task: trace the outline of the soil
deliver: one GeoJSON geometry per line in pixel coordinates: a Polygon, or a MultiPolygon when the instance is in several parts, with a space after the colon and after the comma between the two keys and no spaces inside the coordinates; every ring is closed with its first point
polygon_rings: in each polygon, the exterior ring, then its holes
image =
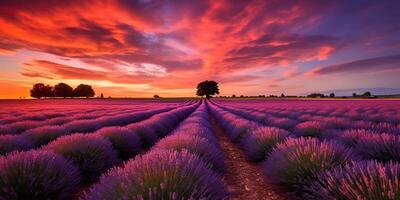
{"type": "Polygon", "coordinates": [[[211,121],[221,148],[225,155],[226,172],[223,176],[223,180],[226,188],[230,194],[230,200],[288,200],[295,199],[289,197],[281,192],[278,192],[277,190],[267,183],[262,173],[261,165],[247,161],[243,151],[237,145],[230,141],[226,134],[218,125],[215,119],[211,116],[211,121]]]}

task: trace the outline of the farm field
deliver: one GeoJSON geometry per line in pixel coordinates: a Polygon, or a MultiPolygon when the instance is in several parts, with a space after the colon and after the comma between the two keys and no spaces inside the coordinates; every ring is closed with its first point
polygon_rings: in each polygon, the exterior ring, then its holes
{"type": "Polygon", "coordinates": [[[361,199],[400,199],[400,100],[307,100],[223,99],[215,98],[210,100],[200,99],[160,99],[144,100],[82,99],[0,100],[0,200],[52,199],[70,200],[184,199],[274,199],[279,200],[302,199],[361,199]]]}

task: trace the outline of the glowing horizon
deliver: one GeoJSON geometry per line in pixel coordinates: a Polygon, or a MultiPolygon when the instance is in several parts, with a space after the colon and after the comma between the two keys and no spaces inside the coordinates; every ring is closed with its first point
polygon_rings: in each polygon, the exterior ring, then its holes
{"type": "Polygon", "coordinates": [[[355,1],[325,2],[317,1],[215,1],[184,1],[174,2],[145,0],[137,1],[121,0],[83,1],[6,1],[0,2],[0,98],[29,97],[29,91],[32,85],[39,82],[54,85],[62,81],[74,87],[81,83],[93,85],[98,94],[116,97],[150,97],[157,94],[163,97],[195,96],[195,88],[198,82],[205,80],[219,81],[221,95],[241,95],[278,94],[282,93],[296,95],[325,91],[356,90],[361,88],[390,89],[400,89],[400,26],[399,2],[355,1]]]}

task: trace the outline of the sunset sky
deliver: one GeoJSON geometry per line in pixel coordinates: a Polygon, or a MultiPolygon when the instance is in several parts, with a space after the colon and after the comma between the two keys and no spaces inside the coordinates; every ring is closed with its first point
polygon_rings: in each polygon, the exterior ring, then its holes
{"type": "Polygon", "coordinates": [[[88,0],[83,1],[69,0],[1,0],[0,5],[0,98],[28,97],[32,84],[41,82],[53,85],[62,81],[73,86],[83,83],[93,85],[97,93],[115,97],[150,97],[156,94],[163,96],[194,96],[197,83],[210,78],[220,83],[221,95],[293,94],[301,95],[313,92],[336,91],[353,91],[364,88],[380,92],[400,90],[400,1],[347,1],[321,1],[245,0],[241,1],[171,0],[138,0],[134,1],[88,0]]]}

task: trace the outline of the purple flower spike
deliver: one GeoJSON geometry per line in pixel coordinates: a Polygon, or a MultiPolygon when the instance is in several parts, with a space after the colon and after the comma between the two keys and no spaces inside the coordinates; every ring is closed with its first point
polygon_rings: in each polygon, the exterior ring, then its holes
{"type": "Polygon", "coordinates": [[[113,150],[112,145],[109,141],[101,136],[96,135],[80,134],[77,133],[72,135],[60,137],[60,138],[44,147],[44,149],[51,150],[61,155],[67,159],[72,161],[79,169],[83,177],[87,181],[97,177],[112,166],[117,163],[117,153],[113,150]]]}
{"type": "Polygon", "coordinates": [[[224,188],[223,184],[216,173],[209,168],[196,156],[185,151],[180,152],[172,151],[155,150],[147,154],[126,163],[125,168],[115,168],[102,177],[99,182],[90,189],[83,199],[86,200],[117,200],[124,199],[128,200],[132,199],[199,199],[222,200],[227,199],[228,195],[224,188]]]}
{"type": "Polygon", "coordinates": [[[319,172],[341,165],[350,161],[355,157],[351,150],[347,148],[343,145],[334,141],[320,141],[314,138],[290,138],[279,144],[272,152],[264,164],[264,173],[270,178],[272,183],[286,189],[297,193],[301,193],[305,185],[310,181],[314,180],[319,172]]]}
{"type": "Polygon", "coordinates": [[[400,198],[400,165],[397,163],[391,162],[384,164],[379,163],[375,161],[363,161],[359,162],[353,162],[343,167],[338,167],[332,170],[324,172],[319,175],[317,180],[313,182],[307,187],[304,195],[304,199],[315,200],[334,200],[338,199],[349,200],[357,199],[364,200],[374,199],[378,200],[392,200],[400,198]]]}
{"type": "Polygon", "coordinates": [[[81,179],[78,169],[69,161],[68,161],[61,156],[49,151],[29,151],[27,152],[20,152],[12,153],[4,157],[0,157],[0,200],[7,200],[40,199],[48,199],[61,200],[70,199],[70,195],[77,186],[81,179]]]}

